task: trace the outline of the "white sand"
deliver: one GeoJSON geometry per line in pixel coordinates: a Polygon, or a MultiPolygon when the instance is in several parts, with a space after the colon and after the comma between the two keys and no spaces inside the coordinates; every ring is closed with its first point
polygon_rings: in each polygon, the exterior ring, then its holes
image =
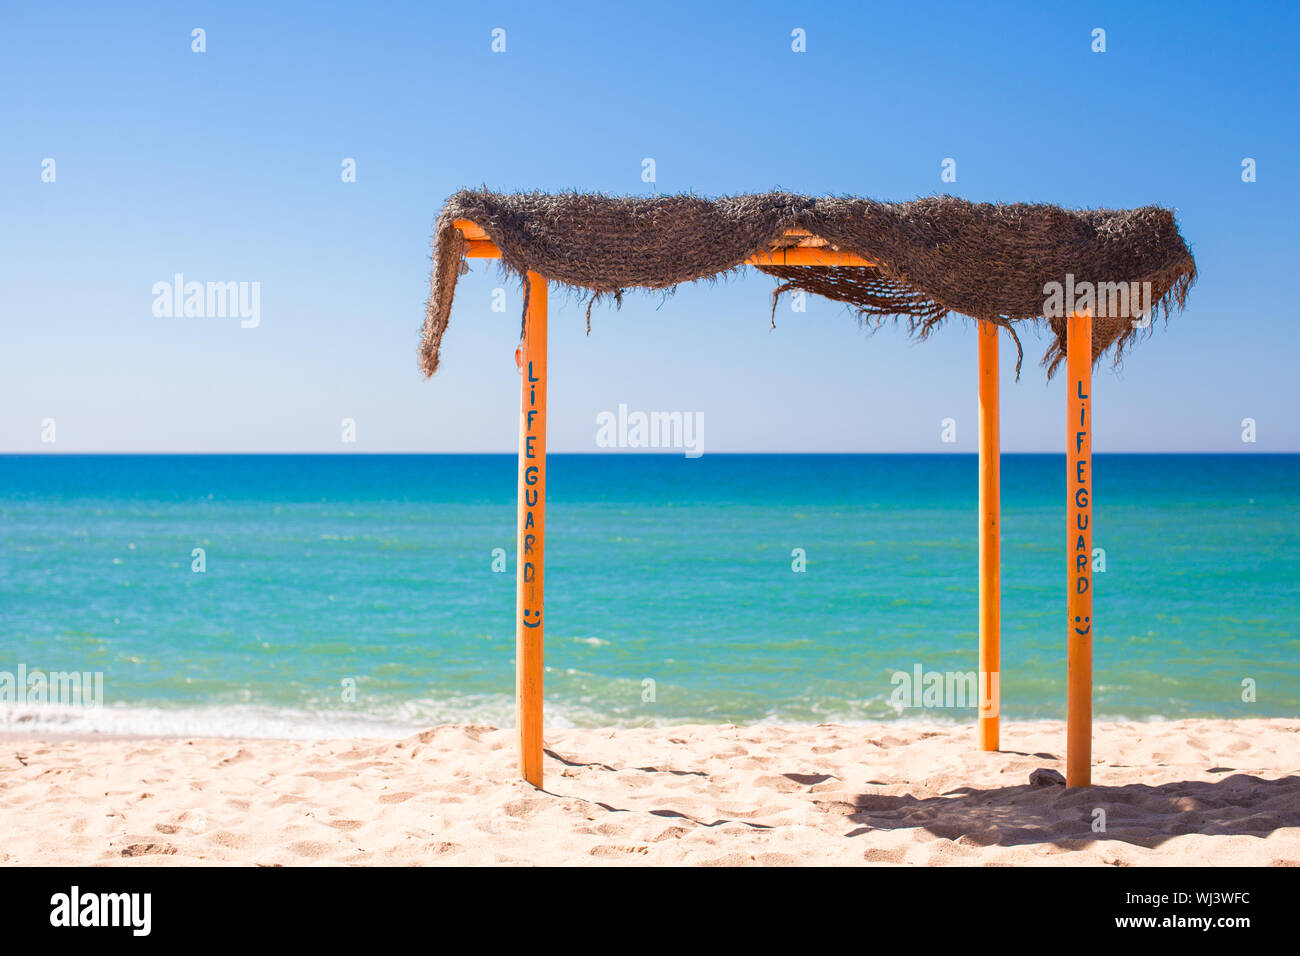
{"type": "Polygon", "coordinates": [[[545,793],[515,779],[514,732],[479,726],[443,726],[404,740],[43,739],[11,735],[0,740],[0,863],[11,864],[755,864],[1300,864],[1300,720],[1186,720],[1097,725],[1093,789],[1027,786],[1030,771],[1042,767],[1063,770],[1064,727],[1060,722],[1003,723],[1003,753],[976,753],[973,728],[902,724],[802,727],[689,726],[666,729],[552,731],[546,735],[545,793]],[[1106,811],[1106,832],[1092,832],[1095,808],[1106,811]]]}

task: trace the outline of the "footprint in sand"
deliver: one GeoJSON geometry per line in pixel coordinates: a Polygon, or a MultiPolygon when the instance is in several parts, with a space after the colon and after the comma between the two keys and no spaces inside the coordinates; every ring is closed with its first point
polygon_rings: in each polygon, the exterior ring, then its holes
{"type": "Polygon", "coordinates": [[[250,845],[251,841],[248,835],[229,831],[219,831],[212,834],[210,838],[211,842],[219,846],[229,849],[238,849],[250,845]]]}
{"type": "Polygon", "coordinates": [[[319,793],[322,788],[321,782],[313,777],[304,775],[295,777],[290,780],[264,788],[282,797],[290,795],[300,797],[314,796],[319,793]]]}
{"type": "Polygon", "coordinates": [[[875,848],[865,850],[863,854],[864,861],[877,863],[898,864],[903,863],[906,853],[905,848],[875,848]]]}
{"type": "Polygon", "coordinates": [[[120,855],[124,857],[133,857],[149,855],[172,855],[177,853],[177,848],[171,844],[163,843],[134,843],[121,850],[120,855]]]}
{"type": "Polygon", "coordinates": [[[671,826],[652,838],[652,842],[660,842],[670,839],[678,839],[690,833],[689,829],[678,826],[671,826]]]}
{"type": "Polygon", "coordinates": [[[319,841],[298,841],[288,845],[286,849],[298,856],[308,857],[314,859],[326,856],[333,848],[330,844],[319,841]]]}
{"type": "Polygon", "coordinates": [[[253,755],[247,750],[241,748],[237,753],[218,762],[217,767],[225,767],[253,759],[253,755]]]}
{"type": "Polygon", "coordinates": [[[650,849],[646,846],[626,846],[598,845],[588,851],[589,855],[600,858],[624,858],[646,854],[650,849]]]}

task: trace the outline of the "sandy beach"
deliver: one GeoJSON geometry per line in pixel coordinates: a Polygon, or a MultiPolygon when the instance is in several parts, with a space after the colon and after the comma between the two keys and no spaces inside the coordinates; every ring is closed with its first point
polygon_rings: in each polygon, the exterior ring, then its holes
{"type": "Polygon", "coordinates": [[[763,865],[831,864],[1300,865],[1300,720],[1207,720],[1145,723],[1102,723],[1096,728],[1094,788],[1079,791],[1028,782],[1037,768],[1062,770],[1064,730],[1060,722],[1006,723],[1001,753],[975,753],[971,728],[897,723],[862,726],[712,726],[547,732],[544,793],[515,779],[514,731],[483,726],[441,726],[403,740],[47,739],[10,735],[0,739],[0,862],[5,865],[608,864],[763,865]],[[1098,809],[1105,813],[1105,832],[1093,832],[1098,809]]]}

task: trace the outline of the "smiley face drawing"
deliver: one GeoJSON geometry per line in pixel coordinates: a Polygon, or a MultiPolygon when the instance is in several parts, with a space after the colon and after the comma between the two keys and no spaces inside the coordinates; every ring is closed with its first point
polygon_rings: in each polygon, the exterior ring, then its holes
{"type": "Polygon", "coordinates": [[[531,609],[525,609],[523,613],[523,626],[529,628],[536,628],[541,626],[542,622],[542,612],[539,610],[535,611],[531,609]],[[535,614],[535,620],[529,618],[535,614]]]}
{"type": "Polygon", "coordinates": [[[1082,636],[1088,634],[1091,628],[1091,620],[1090,616],[1081,617],[1076,615],[1074,619],[1075,625],[1075,634],[1082,636]]]}

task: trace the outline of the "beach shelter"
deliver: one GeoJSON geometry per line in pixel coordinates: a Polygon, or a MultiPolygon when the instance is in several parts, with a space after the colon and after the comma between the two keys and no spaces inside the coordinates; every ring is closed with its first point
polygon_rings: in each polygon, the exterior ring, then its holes
{"type": "Polygon", "coordinates": [[[690,195],[618,198],[594,194],[501,193],[467,189],[450,196],[436,221],[431,286],[418,358],[426,377],[436,373],[458,279],[468,258],[496,258],[523,282],[524,302],[520,349],[521,399],[518,463],[516,687],[520,773],[525,780],[541,786],[545,547],[548,282],[587,291],[591,304],[634,288],[662,289],[750,265],[780,280],[773,297],[800,290],[844,303],[868,323],[897,318],[923,339],[955,313],[978,321],[979,417],[979,748],[999,750],[1000,604],[999,331],[1006,330],[1022,359],[1017,324],[1043,322],[1053,335],[1043,362],[1049,376],[1064,362],[1067,376],[1066,441],[1067,562],[1066,639],[1067,675],[1067,785],[1090,784],[1092,699],[1092,561],[1091,370],[1104,353],[1118,357],[1160,314],[1183,307],[1197,270],[1171,210],[1153,206],[1124,210],[1072,210],[1045,204],[976,204],[946,195],[888,204],[864,198],[812,197],[777,192],[708,199],[690,195]]]}

